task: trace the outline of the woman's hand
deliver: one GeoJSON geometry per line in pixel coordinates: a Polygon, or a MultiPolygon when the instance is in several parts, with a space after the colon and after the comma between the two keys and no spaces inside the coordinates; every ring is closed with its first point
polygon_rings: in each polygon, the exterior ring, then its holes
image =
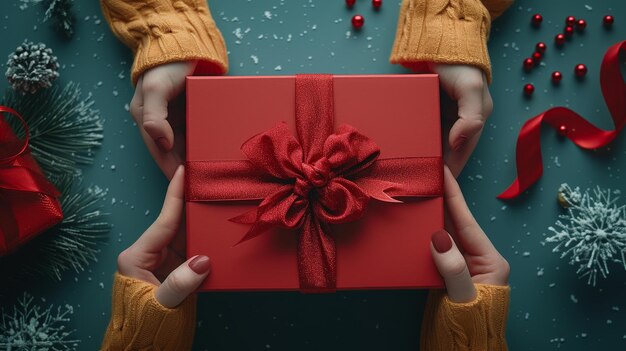
{"type": "Polygon", "coordinates": [[[454,108],[452,113],[447,111],[447,106],[443,106],[444,126],[444,135],[448,140],[444,144],[444,157],[447,165],[455,176],[459,175],[476,146],[479,140],[484,126],[493,108],[493,103],[488,88],[487,80],[483,71],[476,67],[468,65],[456,65],[432,63],[428,63],[429,70],[439,74],[441,87],[458,106],[458,111],[454,108]]]}
{"type": "Polygon", "coordinates": [[[130,112],[138,127],[146,145],[153,158],[168,179],[172,178],[178,166],[184,162],[185,158],[185,103],[184,98],[185,78],[193,73],[197,64],[197,60],[187,62],[178,62],[161,65],[146,71],[138,80],[133,98],[130,105],[130,112]]]}
{"type": "Polygon", "coordinates": [[[157,301],[167,308],[173,308],[180,304],[187,296],[193,293],[209,274],[209,258],[205,256],[195,256],[184,262],[184,242],[181,248],[176,238],[185,238],[182,222],[184,200],[183,196],[184,178],[184,168],[180,165],[176,170],[168,188],[161,212],[156,220],[133,245],[126,249],[118,257],[118,270],[120,274],[147,282],[158,286],[155,295],[157,301]]]}
{"type": "Polygon", "coordinates": [[[449,299],[454,302],[470,302],[476,297],[476,290],[473,283],[507,286],[510,269],[508,263],[499,253],[476,221],[468,208],[458,184],[447,166],[445,172],[444,198],[449,222],[453,226],[452,236],[444,230],[433,233],[431,251],[437,268],[444,279],[449,299]]]}

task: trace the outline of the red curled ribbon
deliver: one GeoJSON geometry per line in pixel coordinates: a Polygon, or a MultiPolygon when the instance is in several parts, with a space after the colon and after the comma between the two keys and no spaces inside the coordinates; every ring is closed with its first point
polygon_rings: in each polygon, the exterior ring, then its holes
{"type": "Polygon", "coordinates": [[[594,149],[605,146],[615,139],[626,124],[626,85],[620,72],[619,51],[626,49],[626,40],[610,47],[605,54],[601,67],[600,78],[601,89],[607,106],[612,117],[615,129],[608,131],[597,128],[574,111],[564,107],[558,107],[552,108],[528,120],[523,126],[519,134],[516,147],[516,157],[517,177],[511,185],[497,197],[501,199],[511,199],[516,197],[535,183],[541,176],[543,172],[540,139],[540,127],[544,122],[558,131],[562,126],[567,129],[565,136],[581,148],[588,149],[594,149]]]}
{"type": "Polygon", "coordinates": [[[415,157],[379,159],[380,149],[373,141],[348,125],[341,125],[334,132],[333,84],[332,75],[298,75],[295,80],[296,118],[297,138],[293,136],[287,125],[282,123],[267,131],[254,136],[244,143],[241,149],[248,160],[234,161],[195,161],[186,163],[186,201],[219,201],[262,200],[255,209],[232,219],[234,222],[253,225],[239,243],[252,239],[275,227],[299,230],[298,251],[298,265],[301,291],[333,291],[336,287],[336,251],[330,225],[357,220],[363,214],[370,199],[393,203],[401,202],[393,197],[441,197],[443,184],[443,162],[440,157],[425,158],[415,157]]]}
{"type": "Polygon", "coordinates": [[[56,224],[63,218],[60,205],[57,199],[60,194],[56,188],[46,179],[32,157],[28,148],[28,126],[20,114],[11,108],[0,106],[0,114],[4,112],[14,115],[23,126],[25,133],[25,138],[21,142],[13,133],[11,128],[4,118],[0,115],[0,256],[13,250],[30,237],[56,224]]]}

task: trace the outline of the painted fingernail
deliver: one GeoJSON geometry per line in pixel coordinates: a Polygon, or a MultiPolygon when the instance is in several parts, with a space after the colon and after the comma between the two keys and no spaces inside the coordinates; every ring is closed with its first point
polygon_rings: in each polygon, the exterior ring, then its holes
{"type": "Polygon", "coordinates": [[[450,250],[452,246],[452,241],[449,235],[446,231],[442,230],[441,230],[439,231],[438,231],[433,234],[431,239],[434,247],[439,253],[444,253],[450,250]]]}
{"type": "Polygon", "coordinates": [[[459,136],[455,142],[453,146],[454,151],[460,151],[465,145],[467,141],[467,137],[465,136],[459,136]]]}
{"type": "Polygon", "coordinates": [[[156,142],[159,148],[162,152],[167,152],[168,150],[168,143],[166,138],[165,137],[161,137],[157,139],[156,142]]]}
{"type": "Polygon", "coordinates": [[[210,262],[209,257],[200,255],[195,257],[188,263],[188,264],[191,269],[197,274],[204,274],[208,272],[210,267],[210,262]]]}

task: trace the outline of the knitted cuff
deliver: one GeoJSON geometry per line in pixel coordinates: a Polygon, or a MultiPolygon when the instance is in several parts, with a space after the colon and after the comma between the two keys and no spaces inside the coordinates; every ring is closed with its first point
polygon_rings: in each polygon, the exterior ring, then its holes
{"type": "Polygon", "coordinates": [[[506,320],[508,312],[510,288],[506,286],[475,284],[477,292],[476,300],[466,303],[456,303],[449,300],[444,290],[432,290],[429,295],[422,325],[422,332],[420,342],[422,351],[486,350],[495,351],[502,351],[507,349],[505,335],[506,320]]]}
{"type": "Polygon", "coordinates": [[[111,319],[102,346],[103,350],[131,349],[144,350],[152,349],[165,350],[190,350],[192,344],[195,327],[196,311],[195,313],[196,298],[195,294],[184,300],[178,307],[171,309],[162,306],[156,299],[154,294],[157,287],[152,284],[116,273],[114,277],[113,290],[113,303],[111,319]]]}
{"type": "Polygon", "coordinates": [[[112,30],[118,38],[133,50],[135,56],[131,74],[132,81],[135,85],[139,77],[148,69],[164,64],[172,62],[198,60],[199,64],[196,73],[201,74],[226,74],[228,67],[228,60],[224,40],[213,19],[207,4],[205,0],[183,0],[179,1],[163,0],[101,0],[102,11],[112,30]]]}
{"type": "Polygon", "coordinates": [[[404,0],[401,7],[396,36],[390,59],[391,63],[401,64],[410,68],[414,68],[425,62],[433,62],[449,64],[460,64],[476,66],[485,72],[488,82],[491,82],[491,67],[486,44],[491,24],[491,18],[488,11],[480,0],[404,0]]]}

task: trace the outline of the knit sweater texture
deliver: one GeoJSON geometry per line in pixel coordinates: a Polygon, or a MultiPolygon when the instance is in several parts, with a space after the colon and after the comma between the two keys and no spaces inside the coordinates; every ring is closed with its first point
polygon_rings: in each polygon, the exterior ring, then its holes
{"type": "MultiPolygon", "coordinates": [[[[206,0],[100,0],[104,16],[116,36],[134,52],[131,76],[133,85],[146,70],[167,63],[182,61],[197,60],[198,64],[195,74],[210,75],[225,74],[229,68],[225,42],[212,17],[206,0]]],[[[512,0],[403,0],[399,16],[396,36],[389,61],[417,70],[423,68],[425,62],[471,65],[482,69],[491,82],[491,68],[486,44],[492,21],[511,5],[512,0]]],[[[178,307],[171,309],[161,306],[153,296],[157,286],[118,274],[114,276],[112,316],[101,347],[102,350],[191,350],[195,328],[195,295],[189,297],[178,307]]],[[[499,351],[507,349],[504,332],[508,310],[510,288],[506,287],[476,284],[477,296],[474,301],[462,304],[451,302],[443,290],[430,291],[422,326],[419,348],[423,351],[499,351]]]]}

